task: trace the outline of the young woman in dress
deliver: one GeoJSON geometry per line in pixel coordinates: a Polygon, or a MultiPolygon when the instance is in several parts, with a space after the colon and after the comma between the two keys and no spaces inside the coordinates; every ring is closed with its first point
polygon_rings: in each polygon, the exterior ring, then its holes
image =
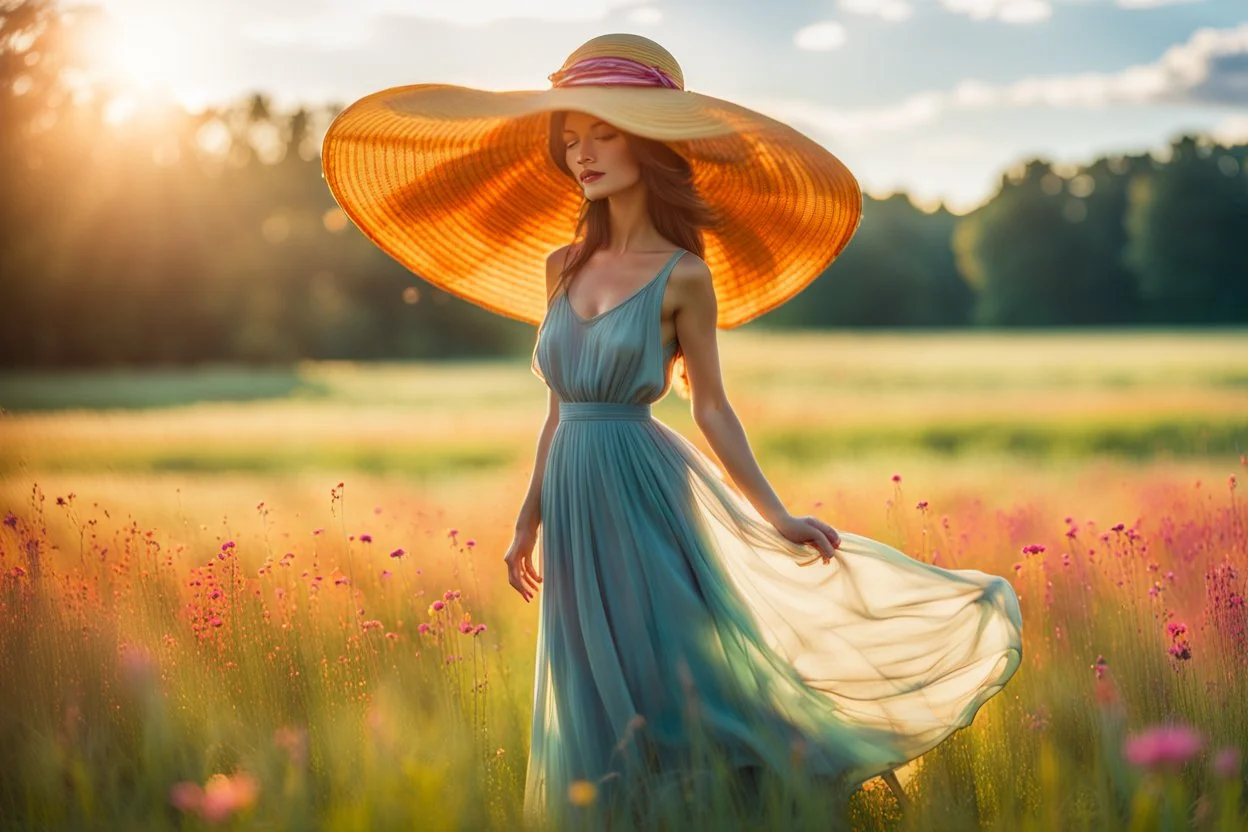
{"type": "Polygon", "coordinates": [[[572,53],[542,93],[496,93],[438,84],[384,90],[351,106],[331,126],[324,152],[327,180],[345,211],[377,244],[433,282],[475,303],[540,325],[530,367],[548,386],[548,412],[539,434],[532,475],[505,559],[509,581],[526,602],[539,599],[532,724],[524,800],[526,817],[537,824],[585,823],[584,802],[646,818],[645,802],[683,794],[692,777],[712,771],[703,752],[739,776],[811,774],[848,789],[880,775],[903,797],[892,771],[971,723],[976,711],[1011,679],[1021,660],[1021,619],[1016,595],[1006,579],[971,569],[943,570],[815,517],[789,512],[765,479],[723,387],[716,330],[739,324],[783,303],[816,277],[849,241],[861,217],[861,191],[838,159],[788,126],[728,102],[686,91],[676,59],[649,38],[616,34],[593,38],[572,53]],[[718,463],[653,416],[650,407],[672,388],[686,400],[718,463]]]}

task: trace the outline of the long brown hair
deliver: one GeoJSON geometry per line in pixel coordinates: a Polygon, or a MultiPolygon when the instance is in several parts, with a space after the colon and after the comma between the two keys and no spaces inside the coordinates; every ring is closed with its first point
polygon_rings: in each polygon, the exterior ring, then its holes
{"type": "MultiPolygon", "coordinates": [[[[661,236],[701,258],[706,258],[702,229],[715,227],[718,218],[714,210],[698,193],[693,182],[692,168],[685,158],[665,143],[619,130],[639,165],[641,180],[646,187],[648,216],[661,236]]],[[[609,243],[609,200],[591,200],[584,196],[574,233],[573,257],[564,264],[557,284],[548,301],[565,288],[572,277],[590,258],[593,253],[609,243]]],[[[556,165],[579,187],[577,176],[567,167],[562,134],[567,112],[557,111],[551,114],[549,134],[549,153],[556,165]]],[[[671,380],[672,390],[683,399],[690,399],[690,387],[682,347],[678,342],[671,380]]]]}

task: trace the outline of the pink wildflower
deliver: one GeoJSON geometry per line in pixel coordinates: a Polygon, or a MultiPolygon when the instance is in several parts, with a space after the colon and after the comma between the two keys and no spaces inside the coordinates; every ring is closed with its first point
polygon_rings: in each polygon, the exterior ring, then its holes
{"type": "Polygon", "coordinates": [[[1190,726],[1170,724],[1152,727],[1139,734],[1128,735],[1124,742],[1123,753],[1131,764],[1148,769],[1160,768],[1177,769],[1192,759],[1203,747],[1203,736],[1190,726]]]}

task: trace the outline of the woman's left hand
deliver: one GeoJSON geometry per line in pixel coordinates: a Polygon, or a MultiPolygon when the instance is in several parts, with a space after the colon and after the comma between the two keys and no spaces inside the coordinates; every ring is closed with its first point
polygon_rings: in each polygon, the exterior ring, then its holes
{"type": "Polygon", "coordinates": [[[825,564],[830,562],[835,556],[834,550],[841,546],[840,536],[834,528],[817,517],[808,515],[799,517],[791,515],[787,515],[772,524],[784,537],[792,542],[814,546],[819,552],[825,564]]]}

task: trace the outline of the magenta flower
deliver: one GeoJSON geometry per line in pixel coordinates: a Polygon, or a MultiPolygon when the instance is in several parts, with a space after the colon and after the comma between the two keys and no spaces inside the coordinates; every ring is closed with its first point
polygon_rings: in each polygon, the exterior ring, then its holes
{"type": "Polygon", "coordinates": [[[371,543],[373,539],[370,534],[365,533],[359,535],[359,541],[366,543],[371,543]]]}
{"type": "Polygon", "coordinates": [[[17,522],[17,516],[11,512],[7,512],[5,517],[3,523],[11,528],[16,528],[17,522]]]}
{"type": "Polygon", "coordinates": [[[1198,731],[1186,725],[1168,724],[1150,728],[1139,734],[1128,735],[1124,742],[1123,751],[1128,761],[1135,766],[1150,769],[1162,768],[1177,769],[1192,759],[1203,747],[1203,737],[1198,731]]]}
{"type": "Polygon", "coordinates": [[[402,558],[405,554],[405,550],[401,548],[398,548],[390,553],[390,557],[395,558],[402,558]]]}
{"type": "Polygon", "coordinates": [[[1213,770],[1218,778],[1228,780],[1232,780],[1238,777],[1241,763],[1241,752],[1236,746],[1226,746],[1217,751],[1213,760],[1213,770]]]}

